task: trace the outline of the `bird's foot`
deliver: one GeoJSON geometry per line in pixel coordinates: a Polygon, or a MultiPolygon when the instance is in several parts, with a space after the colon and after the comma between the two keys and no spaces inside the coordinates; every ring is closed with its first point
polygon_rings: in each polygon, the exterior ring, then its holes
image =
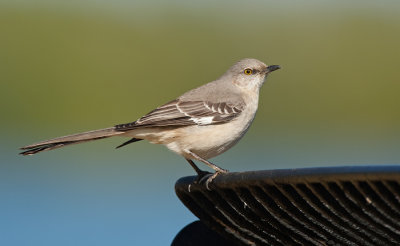
{"type": "Polygon", "coordinates": [[[201,181],[207,176],[212,175],[212,173],[198,169],[197,171],[196,169],[197,174],[197,177],[194,182],[195,184],[199,184],[203,182],[201,181]]]}
{"type": "Polygon", "coordinates": [[[209,188],[209,184],[219,175],[224,173],[228,173],[228,170],[222,169],[220,167],[220,169],[216,171],[213,175],[208,178],[205,183],[207,190],[212,190],[209,188]]]}

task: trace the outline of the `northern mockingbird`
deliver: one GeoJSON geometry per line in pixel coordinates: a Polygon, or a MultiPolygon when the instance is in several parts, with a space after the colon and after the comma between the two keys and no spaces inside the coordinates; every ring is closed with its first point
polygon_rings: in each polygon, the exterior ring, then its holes
{"type": "Polygon", "coordinates": [[[40,142],[20,148],[25,151],[21,155],[32,155],[42,151],[50,150],[69,145],[116,136],[130,137],[131,139],[118,146],[118,148],[137,141],[144,140],[157,144],[163,144],[169,149],[185,158],[200,176],[205,173],[194,164],[193,160],[203,162],[216,172],[207,180],[207,184],[220,173],[228,172],[207,160],[222,153],[237,143],[247,131],[255,116],[258,107],[259,91],[269,73],[281,67],[277,65],[267,65],[257,59],[243,59],[232,66],[218,79],[197,88],[189,91],[176,99],[161,106],[135,121],[130,123],[120,124],[113,127],[70,135],[40,142]]]}

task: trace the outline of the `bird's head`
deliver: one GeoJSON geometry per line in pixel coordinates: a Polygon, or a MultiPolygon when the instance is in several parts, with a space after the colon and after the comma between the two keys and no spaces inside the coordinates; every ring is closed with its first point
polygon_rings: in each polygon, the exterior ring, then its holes
{"type": "Polygon", "coordinates": [[[269,66],[262,62],[256,59],[251,59],[247,58],[239,61],[230,68],[224,75],[231,78],[234,84],[242,88],[252,90],[257,90],[261,87],[265,80],[265,79],[270,72],[280,69],[280,65],[269,65],[269,66]]]}

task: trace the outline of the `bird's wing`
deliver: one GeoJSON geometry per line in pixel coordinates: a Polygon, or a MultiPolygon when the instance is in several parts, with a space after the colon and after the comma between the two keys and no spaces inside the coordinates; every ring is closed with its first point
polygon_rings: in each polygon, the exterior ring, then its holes
{"type": "Polygon", "coordinates": [[[134,122],[125,124],[116,125],[115,128],[118,131],[125,131],[143,127],[187,126],[190,125],[209,125],[225,123],[234,119],[242,112],[243,108],[242,104],[234,105],[223,102],[214,103],[206,101],[181,101],[177,99],[157,108],[134,122]]]}

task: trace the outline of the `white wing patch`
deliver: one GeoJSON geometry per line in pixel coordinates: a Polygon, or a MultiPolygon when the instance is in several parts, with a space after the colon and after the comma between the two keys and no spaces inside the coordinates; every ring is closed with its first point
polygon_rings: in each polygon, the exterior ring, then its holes
{"type": "Polygon", "coordinates": [[[212,123],[213,121],[214,116],[210,116],[208,117],[194,118],[190,118],[190,120],[191,120],[197,124],[202,125],[207,125],[212,123]]]}

